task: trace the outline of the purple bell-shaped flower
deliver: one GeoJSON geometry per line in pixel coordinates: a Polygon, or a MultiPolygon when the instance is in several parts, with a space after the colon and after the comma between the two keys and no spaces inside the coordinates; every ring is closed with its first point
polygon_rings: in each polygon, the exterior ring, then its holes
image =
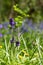
{"type": "Polygon", "coordinates": [[[16,46],[19,46],[20,44],[20,42],[18,41],[16,41],[16,46]]]}
{"type": "Polygon", "coordinates": [[[16,23],[14,22],[13,18],[10,18],[9,24],[10,24],[12,28],[13,28],[16,23]]]}

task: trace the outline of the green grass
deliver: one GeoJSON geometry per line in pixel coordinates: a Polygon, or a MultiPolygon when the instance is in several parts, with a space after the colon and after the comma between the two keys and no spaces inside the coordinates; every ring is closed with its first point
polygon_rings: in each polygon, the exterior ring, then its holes
{"type": "Polygon", "coordinates": [[[20,41],[20,46],[18,47],[15,46],[15,42],[13,45],[12,43],[12,47],[9,39],[11,38],[11,35],[8,36],[7,34],[4,38],[2,38],[0,43],[2,46],[2,48],[0,48],[0,65],[43,65],[43,34],[41,34],[37,32],[35,33],[36,32],[28,33],[30,32],[22,34],[19,38],[18,36],[18,40],[20,41]],[[26,54],[27,54],[27,55],[26,56],[26,54]]]}

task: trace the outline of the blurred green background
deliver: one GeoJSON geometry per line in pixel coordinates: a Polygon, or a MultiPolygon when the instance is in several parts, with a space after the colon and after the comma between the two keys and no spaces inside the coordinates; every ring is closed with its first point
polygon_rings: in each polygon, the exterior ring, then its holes
{"type": "Polygon", "coordinates": [[[0,23],[2,21],[6,21],[4,20],[11,18],[9,17],[17,18],[15,17],[20,16],[24,18],[25,18],[25,16],[23,13],[25,13],[27,15],[30,15],[28,16],[26,16],[27,17],[30,18],[31,18],[35,21],[37,22],[43,19],[43,0],[0,0],[0,23]],[[18,8],[16,11],[13,7],[15,5],[16,8],[18,8]],[[18,10],[21,10],[19,13],[18,10]],[[20,12],[22,11],[23,12],[22,14],[20,12]]]}

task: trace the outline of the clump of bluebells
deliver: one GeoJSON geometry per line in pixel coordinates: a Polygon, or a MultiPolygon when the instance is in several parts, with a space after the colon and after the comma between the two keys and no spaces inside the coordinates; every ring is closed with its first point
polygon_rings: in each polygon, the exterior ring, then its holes
{"type": "Polygon", "coordinates": [[[33,31],[40,31],[38,30],[43,31],[43,21],[42,21],[39,23],[37,23],[32,21],[34,20],[26,18],[23,22],[21,27],[21,31],[24,32],[29,32],[30,30],[33,31]]]}
{"type": "MultiPolygon", "coordinates": [[[[29,26],[31,30],[31,28],[35,30],[35,26],[36,27],[38,26],[32,22],[33,21],[29,19],[25,19],[24,22],[23,22],[21,27],[20,28],[21,31],[20,30],[20,34],[22,31],[24,33],[25,32],[29,32],[29,26]]],[[[5,28],[7,29],[8,27],[9,24],[10,26],[13,31],[12,35],[11,33],[12,36],[16,27],[16,23],[13,19],[12,17],[11,19],[10,17],[9,22],[2,24],[4,25],[0,24],[0,29],[5,28]]],[[[43,25],[42,22],[39,26],[39,28],[43,29],[43,25]]],[[[12,37],[10,41],[12,43],[14,43],[14,37],[12,37]]],[[[18,41],[16,41],[16,46],[19,46],[20,44],[20,42],[18,41]]],[[[2,37],[3,36],[0,32],[0,37],[2,37]]],[[[10,30],[9,28],[8,32],[10,30]]],[[[15,33],[16,33],[16,32],[15,31],[15,33]]]]}
{"type": "Polygon", "coordinates": [[[35,23],[35,26],[32,20],[33,19],[25,19],[22,25],[22,28],[24,28],[29,31],[29,28],[33,30],[35,29],[36,25],[35,23]]]}

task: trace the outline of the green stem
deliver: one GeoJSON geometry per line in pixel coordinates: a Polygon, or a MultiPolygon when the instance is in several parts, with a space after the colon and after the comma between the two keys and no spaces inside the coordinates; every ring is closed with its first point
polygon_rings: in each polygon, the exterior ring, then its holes
{"type": "Polygon", "coordinates": [[[22,35],[21,36],[21,37],[23,41],[25,48],[28,54],[28,51],[26,43],[22,35]]]}
{"type": "Polygon", "coordinates": [[[39,38],[37,38],[36,41],[37,46],[39,54],[39,59],[38,57],[39,63],[41,65],[42,65],[41,58],[42,60],[42,57],[40,47],[39,42],[39,38]]]}
{"type": "Polygon", "coordinates": [[[6,56],[8,57],[8,61],[10,64],[10,57],[9,59],[8,49],[6,40],[6,36],[4,37],[5,41],[5,43],[6,53],[7,51],[6,56]]]}

